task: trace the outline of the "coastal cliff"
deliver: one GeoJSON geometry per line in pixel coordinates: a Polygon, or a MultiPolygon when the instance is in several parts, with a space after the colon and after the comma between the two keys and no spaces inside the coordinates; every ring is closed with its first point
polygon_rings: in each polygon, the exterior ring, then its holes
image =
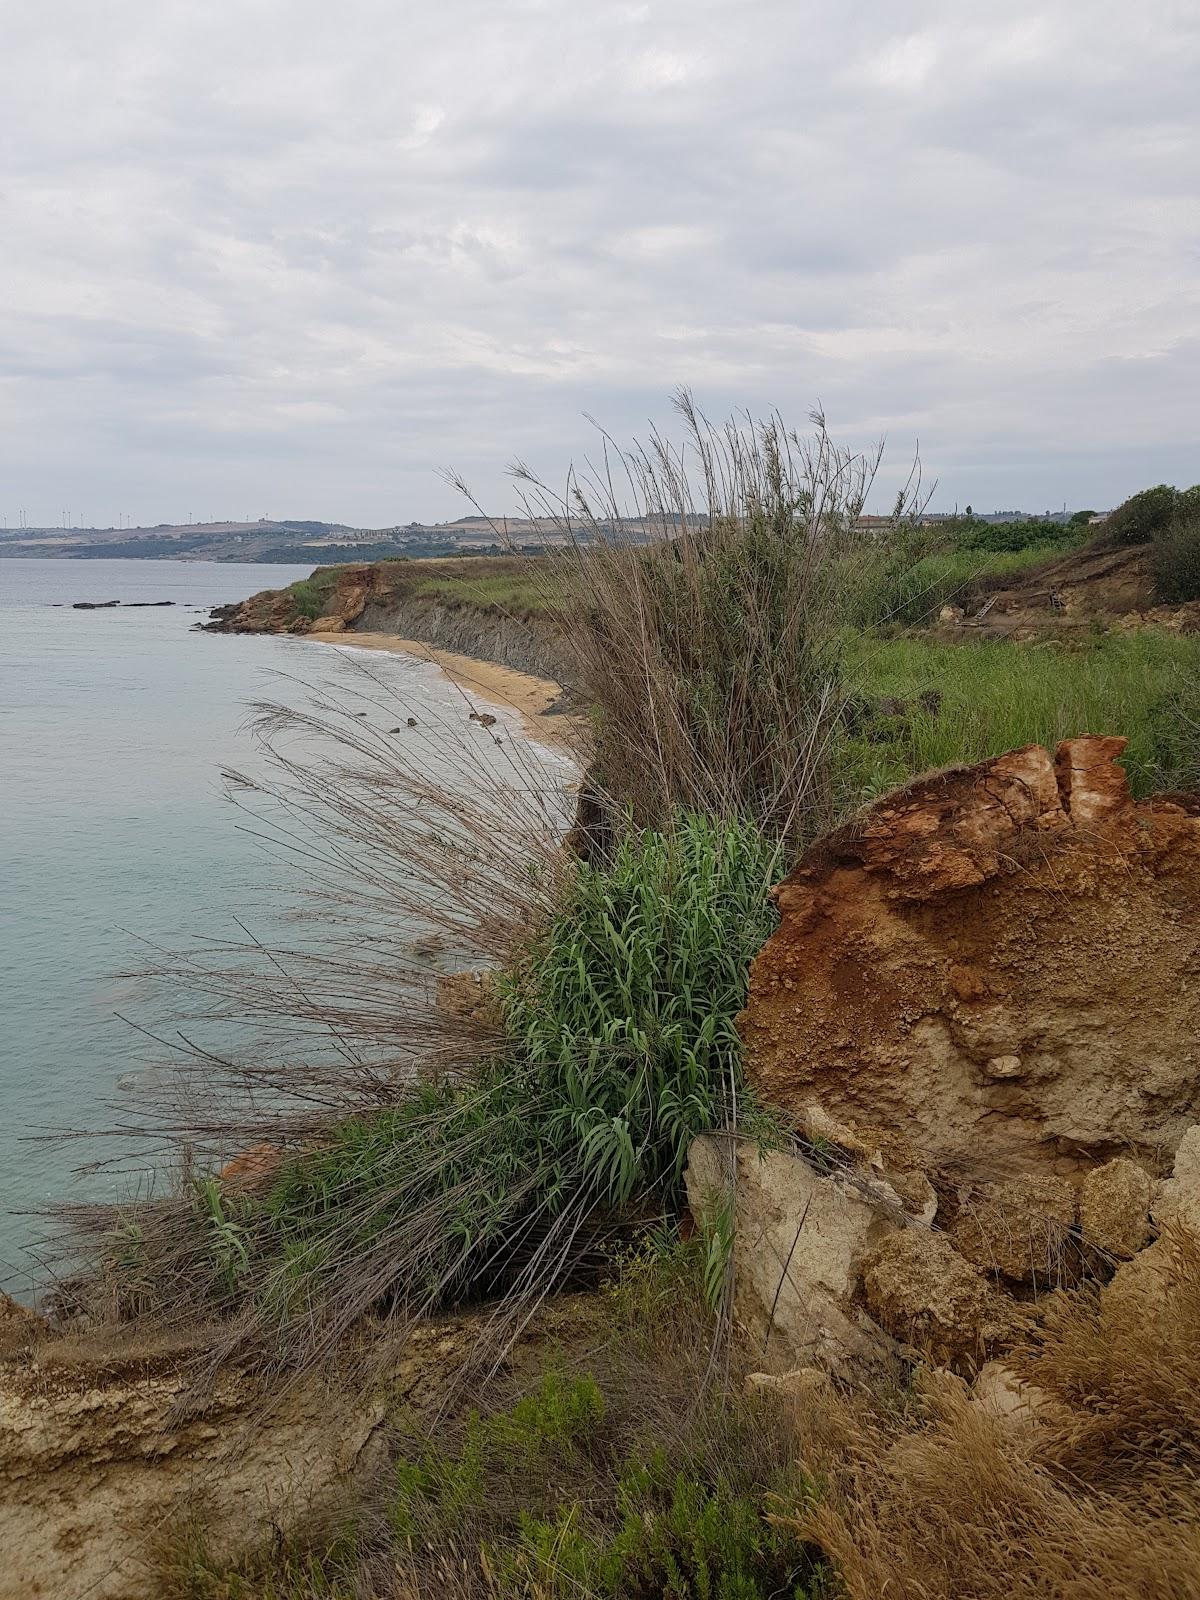
{"type": "Polygon", "coordinates": [[[316,569],[309,579],[282,589],[262,591],[241,602],[215,608],[206,627],[209,631],[232,633],[282,633],[325,636],[359,633],[390,636],[422,643],[535,676],[563,682],[567,655],[561,647],[547,594],[546,574],[533,560],[512,557],[434,561],[391,561],[316,569]]]}

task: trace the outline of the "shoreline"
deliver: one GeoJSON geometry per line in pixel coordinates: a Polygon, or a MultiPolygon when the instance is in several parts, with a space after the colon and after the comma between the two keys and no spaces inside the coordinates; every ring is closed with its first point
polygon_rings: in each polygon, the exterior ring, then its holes
{"type": "Polygon", "coordinates": [[[560,683],[481,659],[446,650],[422,641],[368,631],[330,631],[315,629],[295,637],[333,645],[414,656],[436,665],[448,680],[464,691],[476,693],[483,700],[518,713],[527,736],[560,749],[571,748],[571,730],[579,719],[550,710],[563,693],[560,683]]]}

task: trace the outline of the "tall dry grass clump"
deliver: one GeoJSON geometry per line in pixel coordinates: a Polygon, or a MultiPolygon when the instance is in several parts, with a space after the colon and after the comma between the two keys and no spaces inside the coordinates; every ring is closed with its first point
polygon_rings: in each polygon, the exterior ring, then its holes
{"type": "Polygon", "coordinates": [[[827,1395],[796,1419],[801,1460],[824,1484],[824,1492],[791,1526],[822,1548],[841,1577],[850,1600],[962,1600],[1107,1600],[1134,1594],[1154,1600],[1191,1600],[1200,1590],[1200,1355],[1194,1335],[1200,1316],[1200,1241],[1182,1233],[1166,1238],[1104,1290],[1085,1289],[1063,1298],[1036,1346],[1012,1357],[1012,1365],[1033,1388],[1033,1414],[998,1416],[987,1411],[953,1378],[926,1378],[905,1406],[827,1395]]]}
{"type": "Polygon", "coordinates": [[[527,515],[552,522],[562,541],[544,567],[546,608],[557,617],[575,691],[593,715],[592,783],[612,812],[643,826],[662,827],[676,808],[752,823],[771,837],[796,842],[833,821],[831,743],[841,709],[840,638],[848,597],[891,548],[922,502],[918,463],[897,498],[891,532],[864,537],[857,524],[882,461],[882,445],[860,452],[835,444],[820,413],[813,414],[813,436],[805,439],[777,414],[712,424],[682,390],[674,400],[684,431],[679,445],[655,430],[647,442],[623,450],[603,433],[601,460],[570,471],[564,491],[556,493],[524,463],[514,467],[527,515]]]}
{"type": "Polygon", "coordinates": [[[220,1323],[215,1360],[252,1345],[271,1366],[303,1366],[323,1355],[368,1311],[402,1325],[452,1305],[498,1299],[497,1316],[480,1324],[501,1348],[551,1290],[595,1273],[607,1240],[679,1205],[682,1166],[691,1137],[729,1118],[744,1096],[734,1018],[745,1002],[748,963],[774,923],[768,892],[779,871],[779,847],[754,827],[676,811],[667,829],[628,831],[605,862],[583,862],[564,847],[572,768],[493,726],[430,727],[424,710],[415,728],[369,676],[363,693],[259,705],[255,725],[258,762],[226,777],[245,825],[302,876],[297,937],[285,946],[248,939],[161,956],[156,976],[200,1001],[184,1037],[197,1042],[206,1022],[245,1029],[240,1046],[181,1048],[174,1071],[121,1132],[159,1140],[174,1181],[153,1198],[71,1212],[73,1240],[98,1267],[80,1294],[87,1310],[177,1325],[220,1323]]]}

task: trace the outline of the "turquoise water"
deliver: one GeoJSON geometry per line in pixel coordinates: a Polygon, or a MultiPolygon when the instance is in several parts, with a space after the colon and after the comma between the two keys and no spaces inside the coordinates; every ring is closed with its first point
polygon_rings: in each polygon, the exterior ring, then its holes
{"type": "MultiPolygon", "coordinates": [[[[319,685],[345,677],[347,652],[290,638],[211,635],[192,631],[209,607],[304,576],[308,569],[181,562],[0,560],[0,1183],[0,1286],[24,1294],[43,1276],[37,1246],[48,1228],[33,1212],[57,1199],[107,1197],[130,1180],[105,1171],[82,1176],[75,1169],[110,1152],[105,1144],[31,1141],[38,1131],[115,1126],[123,1100],[163,1054],[130,1024],[162,1023],[162,996],[152,999],[143,980],[113,976],[146,964],[145,940],[171,946],[203,938],[241,939],[237,918],[258,937],[270,938],[282,915],[277,874],[257,842],[238,826],[218,777],[220,764],[251,765],[246,702],[279,694],[281,672],[319,685]],[[73,600],[174,600],[172,608],[74,611],[73,600]]],[[[447,707],[455,694],[434,667],[408,657],[374,654],[371,668],[414,702],[447,707]]]]}

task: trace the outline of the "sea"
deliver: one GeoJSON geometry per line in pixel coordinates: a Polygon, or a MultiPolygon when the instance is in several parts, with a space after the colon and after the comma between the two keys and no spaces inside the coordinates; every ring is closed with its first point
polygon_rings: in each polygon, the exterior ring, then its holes
{"type": "MultiPolygon", "coordinates": [[[[145,560],[0,559],[0,1289],[26,1300],[47,1282],[56,1249],[47,1211],[60,1202],[117,1199],[132,1182],[123,1150],[99,1131],[120,1126],[123,1102],[160,1060],[172,999],[146,979],[147,952],[200,940],[275,939],[286,911],[279,876],[295,869],[271,857],[231,804],[221,767],[252,771],[254,756],[248,723],[252,702],[343,691],[348,674],[370,654],[370,673],[412,705],[459,721],[465,737],[478,737],[458,693],[434,665],[417,657],[336,647],[285,636],[235,636],[198,631],[210,608],[307,576],[309,567],[145,560]],[[74,603],[114,601],[120,606],[79,611],[74,603]]],[[[501,731],[516,714],[494,706],[501,731]]]]}

